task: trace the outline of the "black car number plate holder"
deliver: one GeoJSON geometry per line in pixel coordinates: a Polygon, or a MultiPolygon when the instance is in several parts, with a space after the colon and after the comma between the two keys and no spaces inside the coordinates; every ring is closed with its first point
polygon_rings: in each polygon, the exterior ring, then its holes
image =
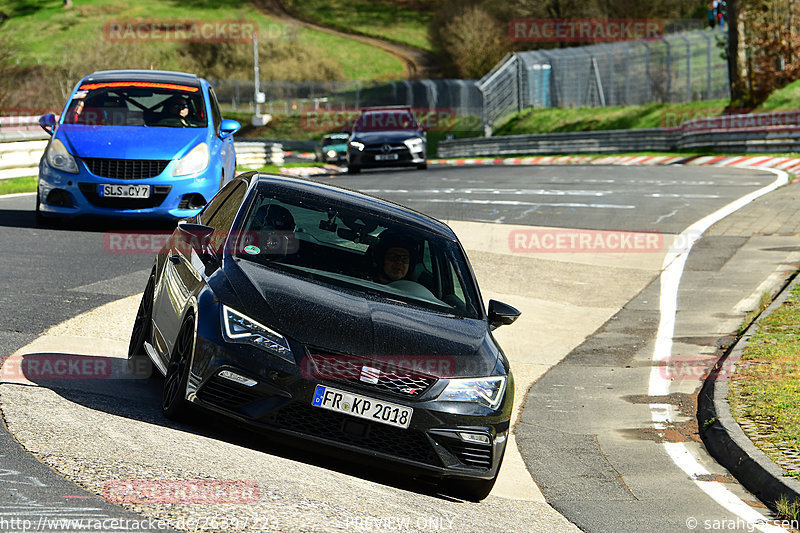
{"type": "Polygon", "coordinates": [[[348,392],[318,384],[316,386],[312,402],[313,406],[396,427],[407,429],[410,424],[413,412],[413,408],[348,392]]]}

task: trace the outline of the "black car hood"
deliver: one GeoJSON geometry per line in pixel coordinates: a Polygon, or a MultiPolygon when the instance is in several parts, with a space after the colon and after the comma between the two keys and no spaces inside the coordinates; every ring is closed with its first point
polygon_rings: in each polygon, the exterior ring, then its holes
{"type": "MultiPolygon", "coordinates": [[[[500,352],[489,332],[487,321],[450,316],[328,285],[311,281],[245,260],[238,260],[236,265],[241,277],[232,272],[232,281],[243,307],[239,310],[313,351],[352,355],[365,358],[374,357],[378,360],[409,358],[425,367],[426,372],[441,377],[466,377],[492,375],[500,352]]],[[[298,363],[303,354],[295,354],[298,363]]]]}
{"type": "Polygon", "coordinates": [[[423,134],[421,132],[413,130],[392,130],[390,131],[362,131],[354,133],[353,138],[365,144],[371,144],[391,142],[399,143],[412,138],[423,138],[423,134]]]}

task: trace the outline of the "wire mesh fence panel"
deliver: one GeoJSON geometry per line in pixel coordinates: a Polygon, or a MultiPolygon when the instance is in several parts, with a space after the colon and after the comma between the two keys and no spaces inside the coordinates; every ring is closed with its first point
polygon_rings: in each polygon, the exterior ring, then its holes
{"type": "MultiPolygon", "coordinates": [[[[264,108],[271,113],[299,113],[324,110],[329,111],[356,110],[370,106],[405,105],[421,110],[446,108],[458,115],[480,115],[483,106],[482,95],[475,85],[475,80],[438,79],[426,80],[379,82],[337,81],[325,82],[292,82],[270,81],[260,83],[259,90],[264,93],[264,108]]],[[[255,86],[253,81],[233,80],[215,80],[214,85],[217,96],[221,103],[230,105],[235,109],[244,106],[251,109],[255,101],[255,86]]]]}
{"type": "Polygon", "coordinates": [[[521,109],[520,90],[521,82],[519,70],[520,62],[516,54],[511,54],[479,81],[477,85],[483,96],[483,120],[484,128],[500,121],[521,109]]]}
{"type": "Polygon", "coordinates": [[[518,52],[506,58],[478,83],[483,89],[487,108],[485,116],[489,126],[497,124],[516,103],[520,109],[531,107],[568,107],[638,105],[652,103],[679,103],[729,97],[728,68],[723,52],[725,44],[723,31],[694,29],[664,35],[658,39],[595,44],[585,46],[518,52]],[[520,78],[516,83],[508,78],[515,74],[520,78]]]}

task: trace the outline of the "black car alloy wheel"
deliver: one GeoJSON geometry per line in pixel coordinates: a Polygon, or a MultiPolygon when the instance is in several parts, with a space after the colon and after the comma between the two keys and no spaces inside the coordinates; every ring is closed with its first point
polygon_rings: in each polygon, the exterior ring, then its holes
{"type": "Polygon", "coordinates": [[[190,359],[194,348],[194,317],[190,313],[184,320],[179,332],[167,370],[164,383],[162,402],[162,412],[168,419],[179,420],[188,413],[189,405],[185,398],[185,394],[188,380],[190,359]]]}

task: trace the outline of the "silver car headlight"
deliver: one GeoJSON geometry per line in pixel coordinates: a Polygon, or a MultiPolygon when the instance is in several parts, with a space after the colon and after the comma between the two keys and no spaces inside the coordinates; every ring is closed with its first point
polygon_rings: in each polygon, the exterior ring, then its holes
{"type": "Polygon", "coordinates": [[[194,148],[178,161],[173,172],[173,176],[181,176],[199,173],[206,169],[210,160],[209,146],[205,143],[201,143],[194,148]]]}
{"type": "Polygon", "coordinates": [[[351,141],[350,140],[349,145],[359,151],[363,151],[365,147],[365,144],[358,141],[351,141]]]}
{"type": "Polygon", "coordinates": [[[410,150],[415,152],[419,152],[424,150],[424,139],[418,137],[405,140],[404,143],[410,150]]]}
{"type": "Polygon", "coordinates": [[[78,166],[74,158],[66,149],[63,143],[58,139],[53,139],[47,149],[46,160],[49,166],[58,170],[74,174],[79,172],[78,166]]]}
{"type": "Polygon", "coordinates": [[[440,395],[438,400],[445,401],[474,402],[495,409],[499,406],[503,398],[506,384],[506,376],[493,376],[491,377],[456,379],[451,379],[448,384],[440,395]]]}
{"type": "Polygon", "coordinates": [[[295,362],[290,348],[287,339],[280,334],[241,313],[223,305],[222,312],[223,329],[228,341],[250,344],[293,362],[295,362]]]}

